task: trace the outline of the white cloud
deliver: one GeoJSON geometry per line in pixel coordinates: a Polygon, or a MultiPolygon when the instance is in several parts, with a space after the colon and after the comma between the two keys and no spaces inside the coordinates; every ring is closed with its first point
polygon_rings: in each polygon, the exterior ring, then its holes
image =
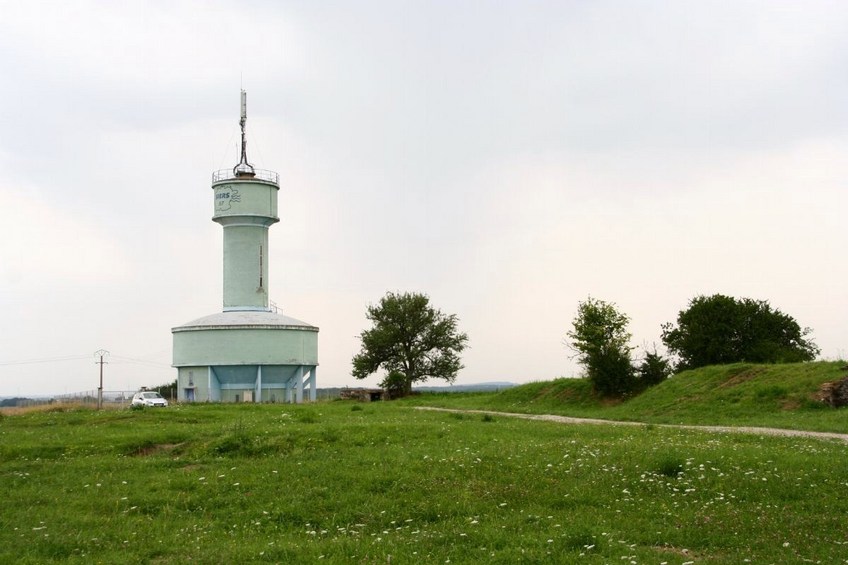
{"type": "Polygon", "coordinates": [[[6,211],[4,222],[7,236],[0,239],[0,278],[13,287],[45,288],[58,281],[68,285],[85,285],[112,284],[123,281],[131,272],[128,259],[112,235],[102,228],[96,215],[87,215],[59,208],[36,196],[39,190],[23,183],[16,186],[0,185],[0,199],[6,211]]]}

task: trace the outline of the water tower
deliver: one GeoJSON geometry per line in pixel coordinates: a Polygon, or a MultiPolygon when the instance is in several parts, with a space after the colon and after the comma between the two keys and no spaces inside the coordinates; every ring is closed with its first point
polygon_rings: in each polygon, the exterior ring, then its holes
{"type": "Polygon", "coordinates": [[[302,402],[305,387],[311,401],[316,399],[317,327],[269,309],[268,280],[269,245],[268,234],[270,226],[279,221],[277,206],[279,179],[277,173],[254,168],[247,160],[245,129],[246,123],[246,92],[241,90],[241,160],[234,168],[213,172],[214,211],[213,220],[223,226],[223,311],[172,328],[173,340],[173,366],[178,369],[177,387],[179,401],[262,402],[302,402]]]}

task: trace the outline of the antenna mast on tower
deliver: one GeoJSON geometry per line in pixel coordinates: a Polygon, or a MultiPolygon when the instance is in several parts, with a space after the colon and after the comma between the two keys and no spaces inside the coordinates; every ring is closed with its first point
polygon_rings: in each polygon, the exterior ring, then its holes
{"type": "Polygon", "coordinates": [[[241,115],[240,119],[241,137],[241,153],[240,162],[234,167],[233,171],[236,176],[254,176],[255,173],[254,168],[247,160],[246,139],[246,121],[247,117],[246,102],[246,91],[241,88],[241,115]]]}

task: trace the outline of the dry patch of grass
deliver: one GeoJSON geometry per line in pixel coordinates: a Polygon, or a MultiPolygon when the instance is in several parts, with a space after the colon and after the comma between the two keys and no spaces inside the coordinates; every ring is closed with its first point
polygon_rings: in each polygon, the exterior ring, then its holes
{"type": "Polygon", "coordinates": [[[761,367],[757,367],[753,368],[746,368],[731,377],[717,386],[720,388],[726,388],[736,386],[745,382],[752,380],[765,371],[765,369],[761,367]]]}
{"type": "Polygon", "coordinates": [[[781,405],[781,410],[791,411],[799,409],[802,405],[800,401],[796,399],[786,399],[781,405]]]}
{"type": "Polygon", "coordinates": [[[28,406],[4,407],[0,408],[0,413],[10,416],[34,413],[58,413],[65,412],[88,409],[94,409],[91,407],[81,403],[56,403],[52,404],[39,404],[28,406]]]}
{"type": "MultiPolygon", "coordinates": [[[[0,413],[9,416],[22,415],[36,413],[59,413],[83,411],[97,411],[96,405],[90,403],[76,402],[55,402],[51,404],[35,404],[28,406],[4,407],[0,407],[0,413]]],[[[116,404],[112,403],[104,403],[103,410],[109,410],[109,411],[126,409],[127,405],[116,404]]]]}
{"type": "Polygon", "coordinates": [[[136,456],[150,456],[170,453],[183,445],[178,443],[179,444],[157,444],[142,446],[129,455],[136,456]]]}

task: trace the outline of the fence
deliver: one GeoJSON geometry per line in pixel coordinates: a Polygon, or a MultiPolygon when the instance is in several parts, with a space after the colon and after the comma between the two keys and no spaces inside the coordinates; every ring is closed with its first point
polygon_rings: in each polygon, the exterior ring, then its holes
{"type": "MultiPolygon", "coordinates": [[[[91,390],[55,395],[51,397],[39,397],[35,398],[23,397],[7,398],[0,401],[0,408],[30,407],[47,405],[70,404],[97,407],[98,392],[95,388],[91,390]]],[[[133,396],[139,390],[123,391],[107,391],[103,390],[103,408],[112,408],[129,407],[133,396]]],[[[317,389],[317,400],[330,400],[339,398],[341,389],[336,388],[317,389]]],[[[175,387],[154,387],[146,390],[158,391],[172,404],[177,403],[175,387]]]]}
{"type": "MultiPolygon", "coordinates": [[[[98,390],[94,390],[84,391],[54,396],[49,402],[56,403],[67,403],[89,405],[96,406],[98,401],[98,390]]],[[[107,391],[103,390],[103,403],[104,407],[109,406],[117,407],[124,406],[129,406],[133,396],[137,391],[107,391]]]]}

